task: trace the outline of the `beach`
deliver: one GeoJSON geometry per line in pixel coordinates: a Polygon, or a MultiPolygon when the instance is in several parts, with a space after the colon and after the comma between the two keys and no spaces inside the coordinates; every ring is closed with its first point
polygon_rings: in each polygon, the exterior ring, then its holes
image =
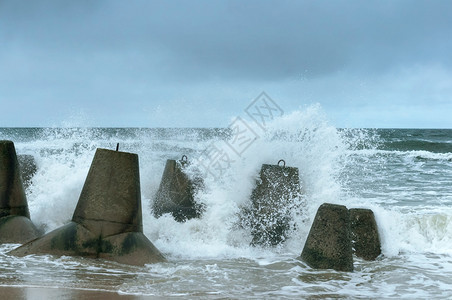
{"type": "Polygon", "coordinates": [[[19,244],[4,244],[0,246],[0,292],[4,299],[104,299],[189,298],[214,299],[228,298],[283,299],[310,298],[421,298],[440,299],[452,297],[452,186],[452,130],[382,129],[337,129],[323,121],[321,114],[308,118],[301,112],[282,125],[276,122],[239,156],[229,153],[234,160],[218,178],[207,172],[202,172],[206,189],[196,194],[194,198],[206,208],[200,217],[178,222],[169,213],[155,218],[152,209],[153,198],[159,186],[167,159],[180,159],[184,154],[192,164],[201,167],[198,159],[211,144],[219,147],[233,138],[227,130],[209,129],[166,129],[64,128],[0,129],[0,138],[14,140],[18,154],[32,155],[36,159],[37,169],[26,192],[32,221],[47,232],[64,225],[71,219],[95,152],[97,148],[114,149],[119,141],[121,151],[139,154],[143,232],[168,261],[137,267],[103,260],[68,256],[32,255],[17,257],[7,254],[19,244]],[[374,261],[367,261],[354,256],[354,272],[312,269],[299,259],[317,208],[325,202],[344,205],[348,208],[368,208],[374,211],[382,244],[382,254],[374,261]],[[275,164],[283,158],[287,166],[298,168],[302,195],[300,205],[291,210],[293,224],[284,242],[275,246],[250,245],[253,238],[251,228],[239,222],[243,207],[247,204],[263,164],[275,164]]]}
{"type": "Polygon", "coordinates": [[[143,296],[121,295],[115,292],[91,290],[74,289],[56,288],[28,287],[0,286],[0,294],[3,299],[19,299],[23,300],[46,299],[50,300],[63,299],[79,299],[81,300],[110,299],[114,300],[119,299],[128,299],[132,300],[147,299],[148,297],[143,296]]]}

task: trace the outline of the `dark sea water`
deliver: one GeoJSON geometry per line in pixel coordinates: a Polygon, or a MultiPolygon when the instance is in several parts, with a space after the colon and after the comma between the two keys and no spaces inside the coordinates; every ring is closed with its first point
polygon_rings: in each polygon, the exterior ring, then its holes
{"type": "Polygon", "coordinates": [[[98,147],[114,149],[119,142],[121,150],[139,154],[143,210],[144,233],[169,260],[165,263],[136,267],[104,261],[70,257],[32,256],[17,258],[5,254],[18,245],[0,245],[0,286],[54,287],[116,291],[121,294],[183,298],[407,298],[452,298],[452,129],[339,129],[332,127],[318,112],[306,111],[291,114],[273,122],[265,131],[256,129],[256,139],[239,155],[229,152],[234,161],[220,172],[204,167],[206,189],[196,195],[196,200],[207,207],[202,218],[179,223],[167,215],[157,219],[152,216],[151,206],[153,197],[159,185],[166,159],[179,159],[183,154],[196,163],[209,147],[225,150],[225,142],[233,143],[234,135],[230,129],[62,128],[0,128],[0,139],[14,140],[17,153],[33,155],[39,167],[32,184],[26,191],[32,220],[48,232],[68,222],[71,218],[95,151],[98,147]],[[350,208],[358,207],[371,208],[375,213],[382,242],[382,255],[373,263],[354,257],[355,272],[351,273],[312,269],[296,259],[300,254],[317,208],[324,202],[343,204],[350,208]],[[287,166],[299,167],[304,205],[302,211],[292,212],[297,225],[285,243],[276,247],[252,247],[250,230],[236,226],[241,208],[247,204],[261,165],[265,163],[275,164],[280,159],[285,159],[287,166]]]}

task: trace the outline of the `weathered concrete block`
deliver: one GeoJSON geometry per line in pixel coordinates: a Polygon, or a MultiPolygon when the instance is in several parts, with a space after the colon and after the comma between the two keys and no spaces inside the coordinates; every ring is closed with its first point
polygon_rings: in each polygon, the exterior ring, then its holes
{"type": "Polygon", "coordinates": [[[114,260],[120,263],[136,265],[141,265],[144,263],[153,263],[165,261],[167,260],[161,255],[156,255],[159,251],[142,233],[134,232],[128,232],[111,236],[103,239],[102,243],[103,250],[99,252],[99,257],[110,260],[114,260]]]}
{"type": "Polygon", "coordinates": [[[30,220],[28,205],[21,178],[19,165],[13,141],[0,141],[0,243],[23,243],[33,239],[40,235],[39,231],[30,220]]]}
{"type": "Polygon", "coordinates": [[[96,258],[102,258],[127,264],[138,265],[167,261],[164,257],[143,234],[138,158],[136,154],[101,149],[97,150],[87,177],[71,222],[53,231],[10,252],[11,255],[22,256],[30,254],[45,254],[77,256],[82,256],[96,258]]]}
{"type": "Polygon", "coordinates": [[[103,149],[97,149],[97,150],[78,201],[72,220],[77,223],[81,223],[92,232],[99,235],[106,236],[133,231],[142,232],[142,220],[141,199],[138,155],[124,152],[119,152],[103,149]]]}
{"type": "Polygon", "coordinates": [[[0,218],[0,244],[5,243],[17,243],[22,244],[27,242],[33,240],[42,235],[42,232],[36,228],[36,227],[29,218],[22,216],[16,216],[13,215],[0,218]]]}
{"type": "Polygon", "coordinates": [[[381,245],[378,230],[373,211],[369,209],[350,209],[350,217],[351,227],[352,241],[355,255],[362,258],[366,260],[375,260],[381,253],[381,245]]]}
{"type": "Polygon", "coordinates": [[[198,204],[194,199],[194,195],[199,189],[203,187],[203,183],[201,178],[190,179],[185,172],[185,170],[188,165],[188,161],[183,159],[178,161],[172,160],[167,160],[159,188],[154,198],[152,209],[154,214],[157,218],[166,213],[170,213],[176,221],[183,222],[192,218],[199,218],[202,214],[204,208],[202,204],[198,204]]]}
{"type": "Polygon", "coordinates": [[[279,165],[275,165],[263,164],[260,172],[260,176],[251,195],[252,207],[245,212],[245,219],[251,226],[251,233],[253,237],[251,244],[268,246],[280,244],[286,240],[291,224],[291,211],[297,206],[296,201],[300,196],[299,172],[298,168],[279,165]]]}
{"type": "Polygon", "coordinates": [[[353,271],[353,262],[349,211],[345,206],[325,203],[320,206],[318,210],[311,228],[300,258],[313,268],[322,269],[333,269],[339,271],[353,271]]]}
{"type": "Polygon", "coordinates": [[[20,172],[22,179],[23,184],[25,189],[27,189],[32,183],[32,179],[35,174],[36,174],[37,170],[37,165],[35,159],[32,155],[21,154],[17,155],[17,156],[20,168],[20,172]]]}
{"type": "Polygon", "coordinates": [[[30,217],[26,198],[20,174],[19,164],[17,158],[14,143],[10,141],[0,141],[0,217],[12,215],[17,215],[24,216],[28,218],[30,217]]]}

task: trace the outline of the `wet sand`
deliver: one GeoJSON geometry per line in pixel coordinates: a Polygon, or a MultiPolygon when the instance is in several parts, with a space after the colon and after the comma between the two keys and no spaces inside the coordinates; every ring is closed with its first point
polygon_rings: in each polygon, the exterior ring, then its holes
{"type": "Polygon", "coordinates": [[[33,300],[44,299],[48,300],[67,299],[87,300],[106,299],[110,299],[114,300],[119,299],[133,300],[148,299],[156,299],[160,297],[125,295],[121,295],[115,292],[90,290],[58,288],[36,287],[22,287],[4,286],[0,286],[0,298],[7,300],[11,299],[18,300],[33,300]]]}

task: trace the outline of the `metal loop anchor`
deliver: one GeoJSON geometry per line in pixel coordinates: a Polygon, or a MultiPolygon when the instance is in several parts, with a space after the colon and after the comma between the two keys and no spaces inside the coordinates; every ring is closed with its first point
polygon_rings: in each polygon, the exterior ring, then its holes
{"type": "Polygon", "coordinates": [[[286,165],[285,160],[281,159],[280,159],[277,164],[279,167],[280,165],[280,163],[283,162],[283,167],[287,166],[286,165]]]}
{"type": "Polygon", "coordinates": [[[186,155],[182,155],[181,160],[181,162],[186,163],[188,162],[188,159],[186,155]]]}

